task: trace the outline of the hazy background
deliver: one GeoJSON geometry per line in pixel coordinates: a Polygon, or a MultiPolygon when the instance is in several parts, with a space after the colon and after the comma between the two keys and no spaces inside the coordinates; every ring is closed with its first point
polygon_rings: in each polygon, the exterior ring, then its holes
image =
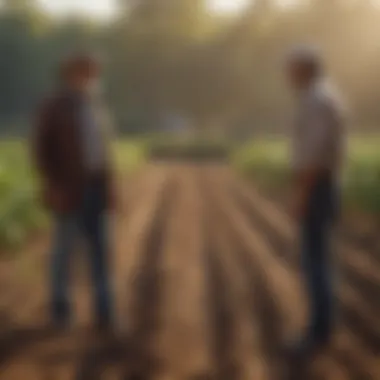
{"type": "Polygon", "coordinates": [[[320,45],[332,78],[337,82],[349,108],[351,134],[348,146],[348,158],[342,176],[342,217],[339,224],[337,245],[339,321],[331,349],[304,379],[380,379],[379,365],[380,331],[380,149],[380,0],[293,0],[0,0],[0,380],[81,379],[188,379],[271,379],[286,339],[306,322],[304,284],[300,279],[299,252],[292,231],[296,227],[287,213],[293,194],[289,156],[292,98],[282,74],[284,55],[293,43],[314,42],[320,45]],[[73,328],[66,333],[51,334],[38,326],[48,320],[49,311],[51,218],[41,203],[40,181],[31,157],[29,136],[36,106],[57,84],[57,65],[66,54],[79,50],[94,50],[104,59],[104,96],[120,138],[113,144],[116,204],[111,234],[112,280],[115,291],[116,334],[95,334],[91,327],[91,292],[87,252],[73,252],[70,288],[74,308],[73,328]]]}
{"type": "Polygon", "coordinates": [[[350,107],[354,128],[361,130],[376,129],[380,118],[380,44],[379,31],[380,8],[376,1],[364,0],[156,0],[69,0],[2,0],[0,11],[0,123],[3,132],[23,132],[31,124],[26,121],[42,95],[53,86],[56,64],[65,54],[74,50],[93,49],[101,54],[105,61],[104,90],[118,130],[126,132],[156,131],[164,128],[168,115],[175,114],[185,116],[194,128],[219,131],[232,130],[236,135],[262,131],[280,131],[286,128],[291,96],[284,85],[281,69],[284,52],[292,43],[310,41],[318,43],[324,52],[330,71],[341,88],[350,107]]]}

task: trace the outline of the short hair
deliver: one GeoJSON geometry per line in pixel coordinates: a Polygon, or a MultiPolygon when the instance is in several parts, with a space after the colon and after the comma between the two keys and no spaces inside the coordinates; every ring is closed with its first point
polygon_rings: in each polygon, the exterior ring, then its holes
{"type": "Polygon", "coordinates": [[[287,64],[298,64],[303,65],[313,71],[316,75],[320,73],[323,69],[323,64],[320,51],[317,46],[304,44],[302,45],[298,45],[291,48],[288,54],[287,59],[287,64]]]}
{"type": "Polygon", "coordinates": [[[79,54],[74,54],[67,57],[61,62],[59,72],[60,78],[65,81],[73,75],[82,74],[93,75],[98,73],[100,69],[100,63],[98,59],[94,55],[83,53],[77,53],[79,54]]]}

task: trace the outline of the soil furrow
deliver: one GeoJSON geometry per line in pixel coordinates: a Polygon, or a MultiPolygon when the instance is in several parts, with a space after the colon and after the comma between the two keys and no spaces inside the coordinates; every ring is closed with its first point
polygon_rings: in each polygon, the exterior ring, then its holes
{"type": "MultiPolygon", "coordinates": [[[[265,275],[265,278],[270,289],[269,298],[271,294],[274,303],[284,322],[282,332],[286,332],[290,334],[301,321],[304,315],[305,303],[297,278],[293,271],[279,261],[268,240],[265,234],[260,233],[259,230],[253,228],[249,219],[245,214],[245,211],[238,207],[234,199],[227,195],[229,192],[225,177],[220,176],[218,187],[225,188],[225,209],[230,221],[230,229],[234,231],[238,240],[248,253],[250,251],[250,257],[265,275]]],[[[331,373],[349,372],[338,365],[336,361],[332,361],[328,358],[329,366],[327,373],[321,378],[330,378],[331,373]]],[[[318,377],[318,372],[311,366],[309,376],[318,377]]],[[[286,338],[285,334],[280,334],[278,341],[286,338]]],[[[273,311],[267,315],[268,319],[273,317],[273,311]]],[[[268,299],[268,293],[263,297],[264,301],[268,299]]],[[[348,374],[345,378],[349,379],[348,374]]],[[[277,322],[273,325],[278,325],[277,322]]]]}
{"type": "MultiPolygon", "coordinates": [[[[87,327],[91,321],[91,291],[85,254],[80,256],[84,261],[75,264],[74,299],[75,325],[70,332],[59,333],[38,327],[45,320],[49,287],[45,277],[48,272],[48,255],[37,246],[17,263],[18,272],[1,280],[2,285],[10,289],[9,294],[1,294],[0,331],[0,380],[252,380],[286,380],[287,366],[283,346],[304,324],[307,310],[298,257],[294,244],[295,228],[288,216],[273,202],[263,198],[235,175],[227,166],[216,164],[150,164],[133,179],[118,185],[123,195],[113,229],[113,283],[116,300],[116,328],[112,334],[101,333],[87,327]],[[30,273],[18,279],[21,273],[30,273]]],[[[352,244],[345,239],[339,242],[341,277],[339,292],[340,317],[332,347],[313,361],[297,380],[380,380],[380,371],[376,357],[380,350],[380,305],[377,301],[380,291],[379,264],[374,252],[352,244]]],[[[10,267],[16,268],[16,259],[10,267]]]]}
{"type": "MultiPolygon", "coordinates": [[[[45,327],[44,322],[46,318],[49,283],[46,284],[48,269],[47,243],[44,243],[35,257],[33,278],[29,279],[30,285],[17,284],[18,289],[28,295],[28,303],[21,303],[11,296],[9,298],[11,302],[8,307],[13,308],[10,312],[13,318],[17,317],[17,324],[13,323],[0,337],[0,346],[5,348],[3,358],[0,350],[0,363],[4,362],[4,371],[0,371],[0,377],[7,380],[20,371],[20,367],[26,367],[35,375],[31,375],[30,379],[50,378],[55,379],[60,377],[72,380],[76,375],[79,379],[85,376],[88,371],[83,367],[93,366],[93,358],[107,349],[98,339],[90,337],[94,334],[76,326],[70,333],[59,334],[45,327]]],[[[91,289],[88,282],[83,280],[88,271],[78,270],[78,263],[75,259],[75,281],[72,287],[75,297],[73,310],[75,314],[76,325],[83,326],[89,319],[89,303],[91,289]]],[[[151,183],[153,191],[159,178],[163,174],[149,173],[149,182],[145,180],[144,192],[140,194],[140,199],[135,198],[136,202],[145,201],[151,189],[147,184],[151,183]]],[[[125,219],[121,218],[115,236],[118,240],[119,231],[124,230],[124,237],[129,235],[129,228],[125,219]]],[[[136,203],[131,216],[140,212],[141,207],[136,203]]],[[[131,190],[135,188],[138,183],[128,184],[131,190]]],[[[30,252],[25,256],[28,260],[34,253],[30,252]]],[[[118,299],[122,293],[118,290],[116,295],[118,299]]],[[[118,259],[120,255],[116,252],[114,256],[118,259]]],[[[123,277],[122,272],[119,277],[123,277]]]]}
{"type": "Polygon", "coordinates": [[[205,275],[202,263],[203,251],[201,196],[198,185],[196,168],[183,165],[176,171],[179,184],[178,198],[169,219],[167,237],[164,249],[164,257],[161,268],[163,275],[163,294],[162,319],[163,323],[158,344],[158,348],[165,366],[163,377],[167,376],[180,379],[198,379],[207,378],[210,371],[210,361],[206,338],[205,293],[205,275]]]}
{"type": "Polygon", "coordinates": [[[202,181],[204,185],[205,225],[206,239],[208,250],[205,258],[209,275],[209,297],[211,324],[214,328],[213,350],[216,367],[215,378],[256,379],[268,380],[268,364],[262,354],[262,348],[259,341],[261,332],[257,317],[257,308],[261,307],[256,302],[256,287],[252,286],[252,278],[250,268],[242,267],[234,243],[229,234],[226,223],[218,211],[218,204],[212,179],[212,170],[204,172],[202,181]],[[229,373],[231,377],[221,377],[229,373]]]}
{"type": "MultiPolygon", "coordinates": [[[[363,337],[358,334],[358,330],[355,325],[352,325],[352,321],[346,317],[347,304],[349,303],[346,296],[346,292],[350,289],[349,285],[344,284],[340,289],[341,318],[343,325],[339,331],[337,340],[341,335],[343,338],[345,354],[350,356],[351,360],[351,366],[350,373],[354,376],[358,376],[363,378],[380,378],[376,366],[375,358],[372,351],[377,348],[377,341],[374,347],[370,344],[374,342],[374,339],[363,342],[363,337]],[[355,368],[352,367],[355,362],[355,368]]],[[[254,213],[259,214],[260,224],[256,219],[256,224],[251,224],[253,229],[269,237],[269,246],[271,246],[272,240],[272,235],[281,233],[284,240],[288,239],[289,228],[290,223],[286,224],[288,231],[284,228],[278,229],[278,221],[286,219],[286,217],[281,215],[274,219],[266,219],[269,212],[265,214],[262,208],[263,204],[267,205],[266,200],[261,203],[259,197],[256,202],[249,207],[246,203],[243,209],[251,215],[254,213]],[[260,211],[254,210],[257,204],[260,211]],[[267,222],[262,222],[265,218],[267,222]]],[[[277,256],[292,273],[296,267],[284,259],[283,255],[277,256]]],[[[356,317],[359,310],[356,306],[356,317]]],[[[271,247],[274,253],[276,251],[271,247]]],[[[252,222],[252,218],[248,217],[252,222]]],[[[356,323],[359,321],[356,318],[356,323]]],[[[336,357],[340,356],[333,354],[336,357]]],[[[237,204],[239,203],[238,199],[237,204]]]]}
{"type": "MultiPolygon", "coordinates": [[[[280,252],[283,257],[295,266],[299,263],[296,252],[291,242],[294,240],[294,233],[295,229],[291,220],[273,203],[262,197],[254,188],[246,186],[240,182],[232,180],[230,188],[233,194],[241,203],[243,208],[250,211],[249,214],[255,224],[259,225],[275,232],[271,234],[271,241],[276,251],[280,252]]],[[[366,297],[374,309],[373,312],[380,316],[380,304],[376,302],[380,295],[380,268],[375,259],[376,254],[372,252],[350,246],[346,241],[339,240],[337,244],[340,260],[341,274],[347,282],[351,284],[366,297]]]]}
{"type": "MultiPolygon", "coordinates": [[[[376,324],[370,323],[373,315],[377,315],[376,310],[378,303],[371,302],[365,296],[370,293],[370,289],[360,287],[360,293],[355,285],[361,280],[368,283],[365,273],[360,264],[364,262],[360,255],[357,260],[353,255],[347,255],[342,251],[340,257],[344,260],[346,265],[342,264],[343,268],[341,269],[344,282],[340,288],[340,300],[339,298],[341,314],[348,328],[352,330],[363,343],[368,345],[369,349],[374,353],[379,352],[380,332],[376,324]],[[353,304],[353,299],[360,300],[361,307],[357,304],[353,304]],[[352,264],[347,269],[347,262],[352,264]]],[[[272,224],[272,219],[267,219],[268,213],[264,213],[264,209],[258,211],[254,206],[262,200],[259,198],[251,198],[251,204],[245,199],[244,208],[250,216],[254,215],[252,224],[255,228],[259,226],[259,230],[271,237],[271,244],[275,241],[283,241],[283,245],[287,247],[291,246],[289,238],[283,230],[278,230],[276,225],[272,224]]],[[[282,254],[280,259],[298,269],[299,263],[290,263],[282,254]]],[[[272,245],[273,249],[278,252],[275,248],[278,245],[272,245]]],[[[258,208],[263,207],[262,203],[258,208]]]]}
{"type": "MultiPolygon", "coordinates": [[[[283,302],[284,295],[280,294],[280,289],[277,285],[272,283],[271,275],[269,272],[270,267],[263,264],[257,257],[261,255],[262,247],[254,236],[253,243],[251,234],[247,235],[239,228],[241,221],[236,219],[238,212],[228,196],[226,191],[219,191],[215,196],[215,201],[218,205],[217,209],[220,220],[225,220],[224,233],[229,235],[235,251],[235,256],[241,271],[247,280],[247,286],[251,295],[251,308],[250,312],[253,319],[257,324],[258,335],[260,351],[269,373],[269,379],[278,379],[278,373],[282,371],[280,360],[281,346],[283,337],[289,325],[294,324],[292,320],[292,315],[283,302]]],[[[224,189],[220,185],[220,176],[216,176],[213,185],[213,189],[224,189]]],[[[291,290],[285,287],[284,291],[291,290]]],[[[283,276],[279,272],[278,275],[283,276]]]]}
{"type": "MultiPolygon", "coordinates": [[[[380,344],[380,331],[374,321],[373,315],[378,316],[377,311],[379,307],[378,303],[368,299],[368,294],[372,294],[373,287],[369,288],[370,281],[365,277],[365,272],[360,270],[360,265],[363,261],[359,259],[356,265],[343,265],[341,276],[345,283],[340,288],[340,296],[339,300],[341,313],[345,323],[356,335],[356,337],[374,353],[379,353],[380,344]],[[363,285],[358,287],[358,282],[363,285]],[[357,303],[352,303],[354,298],[357,303]]],[[[254,198],[250,204],[246,198],[242,205],[242,207],[246,212],[252,224],[253,228],[257,228],[270,238],[270,243],[273,250],[278,253],[279,259],[288,265],[295,268],[299,271],[299,261],[294,253],[296,250],[294,245],[292,254],[294,259],[288,260],[292,245],[288,236],[285,236],[285,232],[278,230],[272,221],[267,219],[267,214],[262,213],[255,208],[256,203],[259,203],[259,198],[253,205],[254,198]],[[280,246],[285,247],[279,251],[280,246]]],[[[356,259],[352,256],[345,256],[346,263],[356,259]]],[[[236,194],[237,200],[240,205],[240,194],[236,194]]],[[[340,254],[343,258],[344,253],[340,254]]]]}
{"type": "Polygon", "coordinates": [[[141,215],[140,223],[143,229],[136,234],[139,239],[134,247],[135,263],[129,270],[130,274],[128,285],[128,314],[129,318],[128,341],[124,348],[124,378],[150,379],[159,372],[161,364],[155,348],[160,321],[159,317],[162,300],[162,275],[160,268],[164,253],[163,249],[167,228],[167,219],[175,199],[178,195],[178,189],[176,177],[163,182],[164,186],[152,196],[151,202],[145,213],[141,215]]]}
{"type": "Polygon", "coordinates": [[[146,181],[144,191],[139,194],[139,204],[125,221],[123,230],[118,232],[123,235],[124,244],[116,248],[116,266],[115,271],[117,279],[114,283],[119,306],[116,310],[118,318],[116,328],[116,335],[98,337],[89,331],[76,374],[76,380],[106,380],[105,376],[108,371],[110,379],[120,379],[132,370],[141,367],[141,363],[137,364],[137,360],[142,361],[142,352],[147,349],[144,342],[138,340],[143,335],[149,339],[148,335],[154,332],[149,330],[149,314],[146,310],[149,300],[145,298],[144,287],[155,288],[149,281],[154,281],[155,260],[159,260],[161,245],[156,245],[162,237],[162,231],[167,210],[168,199],[172,194],[173,188],[169,171],[158,170],[151,172],[150,180],[146,181]],[[127,297],[126,290],[133,294],[133,300],[127,297]],[[128,298],[128,309],[122,307],[128,298]],[[140,352],[131,358],[131,354],[134,350],[140,352]],[[141,342],[141,347],[136,345],[136,341],[141,342]],[[150,266],[150,255],[152,255],[152,266],[150,266]],[[129,288],[124,289],[127,281],[129,288]],[[128,326],[130,335],[126,335],[128,326]],[[128,322],[135,322],[132,327],[128,322]]]}

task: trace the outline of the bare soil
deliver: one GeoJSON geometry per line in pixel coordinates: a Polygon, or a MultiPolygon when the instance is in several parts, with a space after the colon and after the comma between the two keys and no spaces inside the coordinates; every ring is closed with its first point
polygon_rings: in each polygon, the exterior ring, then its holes
{"type": "MultiPolygon", "coordinates": [[[[12,261],[0,264],[0,380],[149,380],[153,379],[172,380],[257,380],[286,379],[287,367],[283,357],[283,343],[304,327],[307,312],[293,223],[281,208],[238,177],[227,166],[215,164],[149,164],[142,174],[124,184],[125,207],[115,220],[112,276],[116,300],[116,324],[114,333],[99,333],[91,328],[91,284],[87,274],[86,254],[82,249],[73,254],[72,286],[74,315],[72,328],[64,333],[48,329],[49,264],[48,239],[29,247],[12,261]]],[[[339,317],[333,343],[330,348],[316,359],[298,379],[359,380],[380,379],[380,257],[374,248],[350,239],[347,233],[341,235],[337,244],[337,295],[339,299],[339,317]]]]}

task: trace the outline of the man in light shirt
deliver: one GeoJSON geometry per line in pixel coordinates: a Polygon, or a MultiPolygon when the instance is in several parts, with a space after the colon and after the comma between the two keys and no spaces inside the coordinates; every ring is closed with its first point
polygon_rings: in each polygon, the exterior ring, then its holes
{"type": "Polygon", "coordinates": [[[93,99],[93,87],[100,75],[100,64],[91,56],[81,54],[65,60],[60,67],[60,84],[55,94],[47,99],[39,112],[33,147],[35,161],[40,175],[44,202],[54,216],[55,226],[52,251],[52,315],[54,324],[58,327],[65,327],[70,321],[69,273],[71,257],[74,252],[79,234],[84,237],[89,249],[89,258],[94,285],[95,295],[94,308],[97,326],[108,328],[111,322],[111,294],[108,269],[109,251],[107,214],[112,206],[112,197],[113,191],[109,150],[108,143],[104,134],[102,118],[98,114],[99,109],[93,99]]]}
{"type": "Polygon", "coordinates": [[[294,49],[291,53],[286,67],[288,79],[297,96],[298,108],[295,122],[292,152],[293,190],[293,214],[299,226],[302,262],[306,288],[310,303],[310,318],[306,333],[295,348],[296,353],[309,356],[329,343],[333,329],[334,303],[333,266],[332,235],[338,209],[339,185],[345,150],[345,123],[340,99],[327,78],[322,60],[317,50],[312,47],[302,46],[294,49]]]}

